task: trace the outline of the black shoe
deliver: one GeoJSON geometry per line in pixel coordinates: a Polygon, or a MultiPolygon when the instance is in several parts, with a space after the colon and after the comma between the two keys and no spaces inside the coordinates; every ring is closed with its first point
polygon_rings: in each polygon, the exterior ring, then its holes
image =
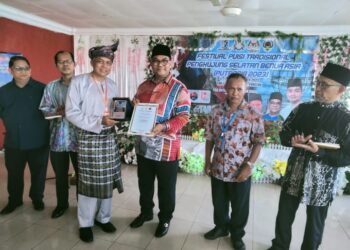
{"type": "Polygon", "coordinates": [[[210,240],[214,240],[220,237],[228,236],[228,230],[226,229],[221,228],[216,226],[216,227],[213,228],[213,229],[208,232],[204,234],[204,238],[210,240]]]}
{"type": "Polygon", "coordinates": [[[93,235],[92,228],[90,227],[83,227],[79,229],[79,236],[82,241],[87,242],[92,242],[93,240],[93,235]]]}
{"type": "Polygon", "coordinates": [[[24,204],[22,203],[24,202],[21,202],[17,204],[17,205],[9,203],[1,210],[0,214],[4,215],[12,213],[16,208],[24,204]]]}
{"type": "Polygon", "coordinates": [[[138,216],[131,222],[130,227],[132,228],[136,228],[140,227],[145,223],[143,222],[149,221],[153,219],[153,214],[149,215],[148,215],[141,214],[138,216]]]}
{"type": "Polygon", "coordinates": [[[115,232],[117,230],[115,226],[110,222],[104,223],[98,222],[100,221],[95,220],[95,225],[99,226],[104,232],[111,233],[115,232]]]}
{"type": "Polygon", "coordinates": [[[170,223],[171,222],[159,222],[159,223],[155,232],[155,237],[159,238],[162,237],[167,234],[169,229],[170,223]]]}
{"type": "Polygon", "coordinates": [[[69,207],[56,207],[52,213],[51,218],[56,218],[60,217],[65,213],[68,208],[69,207]]]}
{"type": "Polygon", "coordinates": [[[33,201],[32,204],[33,202],[33,206],[35,210],[40,211],[44,210],[44,208],[45,206],[43,201],[33,201]]]}
{"type": "Polygon", "coordinates": [[[242,239],[238,240],[232,240],[232,244],[234,249],[237,250],[246,250],[246,247],[243,241],[242,240],[242,239]]]}

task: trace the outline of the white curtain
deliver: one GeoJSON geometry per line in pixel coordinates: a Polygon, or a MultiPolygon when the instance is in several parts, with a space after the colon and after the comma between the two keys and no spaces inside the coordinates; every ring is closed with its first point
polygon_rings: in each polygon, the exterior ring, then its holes
{"type": "Polygon", "coordinates": [[[92,68],[90,64],[90,60],[88,56],[88,50],[92,47],[102,45],[109,45],[114,43],[119,38],[119,46],[117,52],[116,51],[112,70],[109,77],[116,82],[118,89],[119,97],[128,97],[132,98],[136,92],[138,85],[143,82],[146,76],[144,69],[147,67],[147,55],[149,36],[131,36],[109,35],[78,35],[74,37],[74,53],[77,65],[75,75],[91,72],[92,68]]]}

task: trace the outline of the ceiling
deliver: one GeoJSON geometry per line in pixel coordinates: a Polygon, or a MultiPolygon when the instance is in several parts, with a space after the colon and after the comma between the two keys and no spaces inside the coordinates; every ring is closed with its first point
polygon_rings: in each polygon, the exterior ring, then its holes
{"type": "Polygon", "coordinates": [[[290,1],[284,0],[235,0],[235,5],[243,9],[240,16],[225,17],[219,11],[225,5],[227,0],[58,0],[0,0],[4,7],[12,7],[19,13],[23,12],[46,19],[61,25],[74,29],[124,28],[131,29],[158,28],[162,29],[173,28],[185,28],[192,29],[212,27],[241,27],[245,28],[267,26],[279,27],[300,26],[327,26],[336,27],[340,25],[345,26],[350,26],[349,12],[350,8],[350,0],[294,0],[290,1]],[[214,6],[215,2],[222,6],[214,6]]]}

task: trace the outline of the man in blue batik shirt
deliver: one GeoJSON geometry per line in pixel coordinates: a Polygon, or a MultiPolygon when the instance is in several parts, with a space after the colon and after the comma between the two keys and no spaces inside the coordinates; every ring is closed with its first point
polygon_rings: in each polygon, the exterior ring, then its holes
{"type": "Polygon", "coordinates": [[[65,103],[68,87],[74,74],[75,63],[74,58],[71,52],[63,51],[58,51],[54,58],[56,66],[61,75],[60,79],[52,81],[46,86],[42,100],[39,108],[42,111],[46,118],[55,117],[57,118],[50,119],[50,160],[56,176],[56,187],[57,205],[52,214],[51,218],[57,218],[63,215],[69,206],[68,199],[68,174],[70,162],[71,161],[77,177],[77,138],[75,126],[68,121],[65,117],[65,103]]]}

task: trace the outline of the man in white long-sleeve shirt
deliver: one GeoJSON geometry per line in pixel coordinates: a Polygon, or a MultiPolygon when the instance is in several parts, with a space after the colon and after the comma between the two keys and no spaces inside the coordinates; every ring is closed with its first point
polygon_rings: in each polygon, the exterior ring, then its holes
{"type": "Polygon", "coordinates": [[[98,225],[105,232],[111,233],[116,231],[114,225],[110,222],[112,202],[113,189],[117,188],[119,192],[123,192],[120,169],[120,162],[115,134],[115,121],[110,118],[110,107],[112,98],[117,96],[117,84],[107,77],[111,70],[115,52],[118,46],[118,42],[110,46],[104,46],[94,47],[89,50],[89,55],[93,69],[91,73],[79,75],[73,79],[69,88],[66,101],[66,116],[68,120],[78,127],[78,212],[80,239],[86,242],[93,242],[93,235],[92,228],[94,224],[98,225]]]}

